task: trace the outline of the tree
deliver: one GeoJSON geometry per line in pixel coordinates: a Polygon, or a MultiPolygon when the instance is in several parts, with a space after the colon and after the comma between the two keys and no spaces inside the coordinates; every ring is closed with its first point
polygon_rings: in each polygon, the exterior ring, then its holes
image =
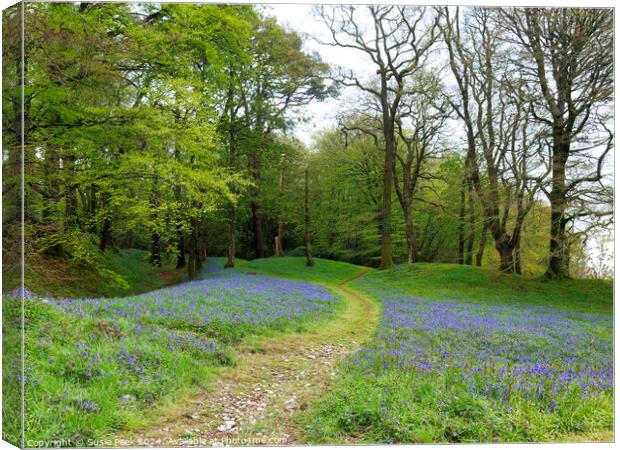
{"type": "Polygon", "coordinates": [[[521,50],[517,63],[530,90],[530,110],[535,120],[547,127],[550,143],[551,188],[545,191],[551,204],[549,256],[547,276],[551,278],[567,277],[567,226],[572,220],[581,216],[612,214],[609,209],[571,208],[579,198],[583,198],[585,189],[591,195],[604,178],[603,167],[604,159],[613,147],[613,134],[608,127],[612,117],[613,87],[613,13],[611,9],[587,9],[565,8],[550,9],[529,8],[504,10],[501,16],[510,35],[508,41],[521,50]],[[597,147],[603,147],[598,153],[592,150],[597,147]]]}
{"type": "MultiPolygon", "coordinates": [[[[21,241],[23,229],[21,225],[22,205],[22,169],[23,165],[22,154],[22,136],[22,130],[22,111],[27,119],[27,112],[22,106],[28,105],[30,99],[22,89],[24,62],[21,33],[22,15],[25,8],[25,4],[18,4],[4,10],[2,18],[2,63],[3,69],[2,88],[3,92],[2,99],[2,144],[3,148],[2,163],[2,220],[3,232],[2,249],[3,277],[6,285],[5,274],[9,273],[21,276],[22,258],[21,241]]],[[[24,48],[28,47],[28,43],[24,41],[24,48]]]]}
{"type": "Polygon", "coordinates": [[[435,98],[439,97],[439,82],[434,76],[420,76],[403,101],[403,110],[399,115],[396,122],[397,129],[396,158],[400,165],[400,171],[395,170],[394,184],[398,199],[402,207],[405,223],[405,232],[407,243],[407,263],[413,263],[416,258],[417,251],[413,215],[413,204],[418,192],[422,187],[422,183],[433,179],[434,175],[430,171],[429,160],[438,157],[442,153],[441,142],[441,130],[447,118],[447,104],[443,101],[436,102],[435,98]]]}
{"type": "Polygon", "coordinates": [[[253,183],[250,191],[254,241],[254,257],[263,258],[265,253],[262,206],[260,200],[262,161],[273,149],[271,134],[278,130],[286,129],[290,124],[290,114],[297,108],[317,99],[322,99],[331,92],[326,84],[324,75],[328,69],[327,65],[321,62],[317,54],[309,55],[303,52],[301,39],[296,33],[283,30],[273,18],[256,16],[254,20],[254,33],[250,42],[251,63],[247,70],[239,74],[243,81],[239,86],[241,90],[241,100],[245,116],[244,125],[253,132],[253,138],[246,148],[248,167],[253,183]]]}
{"type": "Polygon", "coordinates": [[[309,198],[309,168],[306,168],[304,172],[304,237],[306,252],[306,265],[310,267],[314,266],[314,261],[312,253],[311,240],[310,221],[309,198]]]}
{"type": "MultiPolygon", "coordinates": [[[[514,70],[501,56],[500,40],[497,29],[491,26],[491,10],[476,7],[466,17],[467,23],[465,37],[461,34],[459,11],[453,19],[448,8],[443,8],[445,23],[443,30],[444,40],[448,49],[450,67],[456,81],[459,101],[450,98],[451,105],[465,126],[467,138],[467,150],[465,168],[465,179],[475,190],[480,201],[484,217],[484,226],[489,230],[495,241],[495,247],[500,256],[500,270],[507,272],[519,272],[514,257],[519,245],[524,220],[534,203],[536,194],[544,183],[547,173],[536,169],[539,164],[542,146],[539,133],[531,127],[519,72],[514,70]]],[[[469,259],[472,252],[468,249],[469,259]]],[[[473,206],[470,199],[470,211],[473,206]]]]}
{"type": "MultiPolygon", "coordinates": [[[[245,41],[250,37],[253,12],[249,7],[236,8],[214,5],[165,5],[148,11],[145,20],[149,25],[150,36],[157,42],[173,36],[177,45],[173,47],[164,46],[167,50],[162,54],[153,54],[159,46],[144,42],[145,47],[153,50],[143,62],[161,61],[160,65],[148,68],[151,77],[159,75],[155,82],[167,87],[167,95],[157,98],[155,108],[167,108],[174,119],[176,133],[197,126],[203,126],[204,137],[198,141],[203,142],[204,148],[214,150],[221,155],[222,179],[228,181],[228,191],[223,197],[229,206],[230,229],[228,235],[232,251],[230,265],[234,265],[236,203],[248,184],[238,176],[240,169],[237,142],[242,139],[238,134],[239,121],[237,117],[240,106],[238,91],[238,80],[234,75],[238,68],[250,62],[245,41]],[[219,120],[217,129],[205,128],[216,116],[219,120]]],[[[178,183],[174,188],[177,208],[173,214],[176,218],[176,250],[178,254],[178,266],[185,266],[185,252],[189,253],[190,265],[200,265],[204,248],[204,236],[196,236],[194,227],[205,229],[206,214],[201,214],[201,218],[188,216],[188,211],[194,211],[193,205],[187,205],[187,191],[178,183]],[[192,262],[192,254],[198,259],[192,262]]],[[[184,136],[180,136],[171,143],[176,161],[191,163],[200,155],[194,155],[185,148],[194,146],[193,142],[181,143],[184,136]]]]}
{"type": "Polygon", "coordinates": [[[381,108],[381,119],[384,148],[383,183],[381,218],[381,257],[380,268],[386,269],[392,265],[392,196],[394,168],[396,157],[396,122],[407,79],[413,76],[423,67],[430,50],[437,38],[437,18],[429,17],[426,9],[422,8],[387,6],[370,6],[363,8],[352,6],[327,7],[321,6],[316,11],[331,33],[331,41],[323,44],[353,49],[363,53],[369,58],[375,68],[376,78],[366,81],[351,71],[340,70],[334,77],[337,83],[346,87],[355,87],[375,97],[381,108]],[[373,30],[366,31],[363,25],[365,21],[370,21],[373,30]]]}
{"type": "Polygon", "coordinates": [[[244,185],[238,175],[225,170],[216,162],[221,149],[214,124],[215,108],[205,84],[213,87],[220,81],[218,55],[222,36],[210,29],[208,36],[203,25],[209,21],[219,22],[234,10],[212,6],[194,11],[202,14],[203,39],[196,46],[199,23],[189,21],[186,7],[146,5],[134,9],[121,5],[81,4],[39,4],[27,6],[30,46],[27,53],[28,118],[27,125],[28,146],[26,180],[28,244],[32,255],[43,254],[102,271],[102,253],[121,244],[150,249],[153,266],[161,265],[162,253],[186,252],[185,245],[177,245],[181,235],[195,236],[187,250],[197,258],[205,257],[202,245],[206,219],[226,198],[235,201],[231,186],[244,185]],[[157,45],[165,37],[174,36],[179,46],[169,52],[157,45]],[[196,67],[192,62],[209,53],[209,64],[196,67]]]}

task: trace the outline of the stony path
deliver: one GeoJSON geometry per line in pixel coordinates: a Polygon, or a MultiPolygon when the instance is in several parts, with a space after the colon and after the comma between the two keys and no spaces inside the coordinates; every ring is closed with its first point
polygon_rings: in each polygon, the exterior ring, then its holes
{"type": "Polygon", "coordinates": [[[272,445],[303,444],[302,437],[296,421],[297,414],[307,408],[308,404],[325,393],[337,370],[337,364],[348,354],[353,352],[371,335],[379,316],[375,303],[346,285],[368,271],[362,271],[354,277],[339,284],[328,286],[347,298],[346,307],[339,317],[314,331],[271,338],[260,338],[248,342],[239,350],[238,365],[224,370],[210,388],[177,408],[160,422],[146,430],[126,436],[128,446],[170,446],[272,445]]]}

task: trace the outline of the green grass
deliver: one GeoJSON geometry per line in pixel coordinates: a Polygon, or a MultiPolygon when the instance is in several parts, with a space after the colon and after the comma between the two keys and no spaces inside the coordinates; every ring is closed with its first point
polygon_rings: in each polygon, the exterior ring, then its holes
{"type": "MultiPolygon", "coordinates": [[[[83,446],[87,439],[104,438],[102,431],[143,426],[150,412],[158,402],[181,398],[205,386],[217,369],[230,360],[226,348],[216,352],[205,353],[190,345],[182,351],[169,351],[167,333],[155,333],[149,328],[137,332],[136,323],[130,318],[111,319],[94,317],[79,317],[67,314],[52,305],[37,301],[26,301],[25,366],[26,377],[25,390],[25,439],[46,440],[64,439],[71,446],[83,446]],[[128,356],[125,360],[120,356],[125,350],[128,356]],[[135,366],[130,362],[135,359],[135,366]]],[[[17,331],[6,334],[3,344],[6,353],[3,382],[3,428],[16,436],[20,427],[20,401],[18,383],[14,380],[19,376],[20,364],[14,366],[21,340],[17,331]]],[[[20,317],[19,303],[4,300],[4,327],[12,331],[17,329],[20,317]]]]}
{"type": "Polygon", "coordinates": [[[598,400],[581,401],[578,395],[564,402],[561,409],[552,414],[526,401],[512,402],[510,412],[503,411],[486,398],[471,394],[459,374],[447,373],[434,379],[422,381],[407,371],[391,369],[377,375],[351,367],[337,375],[337,381],[330,391],[301,418],[311,444],[331,445],[354,441],[359,444],[473,443],[512,442],[613,441],[613,399],[610,394],[598,400]]]}
{"type": "Polygon", "coordinates": [[[273,276],[285,278],[298,279],[311,282],[324,283],[340,283],[355,276],[364,268],[353,264],[323,259],[315,258],[315,265],[312,267],[307,267],[305,257],[290,257],[282,256],[255,260],[251,261],[244,266],[244,270],[249,271],[254,271],[273,276]]]}
{"type": "MultiPolygon", "coordinates": [[[[502,274],[491,269],[457,265],[419,263],[370,273],[352,282],[350,286],[381,303],[385,299],[383,310],[384,318],[393,300],[410,306],[400,314],[391,313],[395,320],[382,321],[373,340],[343,363],[332,389],[302,414],[301,421],[308,441],[317,444],[341,444],[346,441],[367,444],[393,443],[577,441],[613,441],[613,390],[608,388],[594,397],[581,397],[579,386],[573,385],[570,392],[553,393],[553,382],[547,381],[543,397],[535,399],[512,394],[506,402],[484,392],[488,383],[512,386],[501,373],[509,365],[504,360],[531,354],[549,368],[567,366],[564,357],[583,361],[581,369],[594,369],[589,363],[608,366],[612,358],[613,336],[611,317],[613,310],[613,287],[611,282],[598,280],[580,280],[550,281],[502,274]],[[494,320],[502,320],[501,309],[505,307],[508,320],[529,314],[541,321],[534,332],[515,333],[510,328],[498,329],[464,325],[451,319],[461,311],[469,311],[494,320]],[[445,349],[448,355],[445,368],[427,371],[408,358],[417,358],[421,361],[441,361],[445,349]],[[546,328],[550,317],[566,321],[566,327],[546,328]],[[430,302],[434,307],[437,314],[416,322],[415,318],[426,312],[430,302]],[[408,301],[406,297],[426,298],[431,302],[408,301]],[[483,356],[486,348],[493,348],[493,357],[483,356]],[[549,409],[551,400],[558,405],[549,409]],[[433,322],[429,331],[423,328],[433,322]]],[[[581,364],[571,367],[578,372],[581,364]]]]}
{"type": "Polygon", "coordinates": [[[107,269],[117,274],[120,279],[118,283],[112,284],[103,279],[94,287],[98,293],[105,292],[104,296],[124,296],[146,292],[183,281],[186,275],[184,270],[175,270],[176,262],[176,257],[164,257],[161,268],[153,268],[149,262],[149,252],[135,249],[127,249],[116,252],[110,251],[105,252],[104,257],[107,269]]]}
{"type": "Polygon", "coordinates": [[[432,300],[462,300],[470,303],[526,305],[550,307],[588,313],[611,313],[613,309],[613,282],[605,280],[583,279],[556,281],[503,274],[494,269],[452,264],[419,263],[411,265],[401,265],[385,271],[376,271],[354,282],[355,286],[365,290],[371,290],[375,287],[387,287],[410,296],[432,300]]]}

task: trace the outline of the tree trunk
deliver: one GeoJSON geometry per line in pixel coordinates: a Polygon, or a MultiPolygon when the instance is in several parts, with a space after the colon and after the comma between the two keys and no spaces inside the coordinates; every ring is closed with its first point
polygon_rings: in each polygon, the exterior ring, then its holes
{"type": "Polygon", "coordinates": [[[205,243],[207,234],[206,231],[206,222],[199,222],[195,229],[196,253],[196,271],[198,272],[202,269],[204,261],[206,261],[207,257],[207,251],[205,243]]]}
{"type": "Polygon", "coordinates": [[[546,274],[547,278],[563,278],[567,276],[564,261],[565,257],[566,235],[565,225],[563,222],[564,211],[566,206],[564,200],[556,199],[551,201],[551,229],[549,251],[549,262],[546,274]]]}
{"type": "Polygon", "coordinates": [[[407,263],[412,264],[415,260],[416,243],[415,242],[415,232],[413,224],[412,213],[411,214],[412,208],[410,204],[405,208],[405,230],[407,245],[407,263]]]}
{"type": "Polygon", "coordinates": [[[278,223],[278,228],[277,235],[275,238],[275,256],[283,256],[283,223],[280,219],[278,223]]]}
{"type": "Polygon", "coordinates": [[[71,228],[77,225],[77,215],[78,205],[77,198],[76,187],[70,184],[66,187],[65,202],[65,228],[71,228]]]}
{"type": "Polygon", "coordinates": [[[384,118],[384,129],[385,147],[384,168],[383,181],[382,204],[380,220],[381,240],[381,259],[379,269],[387,269],[393,265],[391,242],[392,226],[391,215],[392,193],[392,188],[395,158],[395,149],[393,125],[386,124],[384,118]]]}
{"type": "Polygon", "coordinates": [[[461,183],[460,194],[459,224],[459,228],[458,261],[459,264],[464,264],[465,236],[464,232],[465,224],[465,180],[463,179],[461,183]]]}
{"type": "Polygon", "coordinates": [[[64,220],[63,229],[68,230],[78,228],[82,229],[81,223],[78,223],[78,186],[74,181],[76,175],[75,168],[75,158],[71,155],[64,155],[63,160],[64,169],[71,174],[64,186],[65,209],[64,214],[64,220]]]}
{"type": "Polygon", "coordinates": [[[555,128],[553,135],[552,174],[552,188],[549,197],[551,206],[550,227],[549,262],[546,274],[547,278],[564,278],[568,276],[565,263],[566,237],[566,223],[564,220],[567,204],[566,195],[566,164],[570,150],[570,136],[565,138],[564,134],[560,128],[555,128]]]}
{"type": "MultiPolygon", "coordinates": [[[[88,206],[87,210],[90,217],[92,218],[96,217],[97,207],[97,189],[95,184],[90,184],[88,192],[88,206]]],[[[88,225],[88,229],[92,234],[96,234],[97,225],[96,220],[87,220],[88,225]]]]}
{"type": "Polygon", "coordinates": [[[260,203],[255,199],[251,201],[251,206],[253,225],[254,238],[255,250],[255,258],[264,258],[264,240],[262,230],[262,218],[260,210],[260,203]]]}
{"type": "Polygon", "coordinates": [[[231,205],[229,213],[229,220],[227,226],[228,242],[227,261],[224,266],[224,268],[232,268],[235,266],[236,244],[236,237],[235,233],[236,227],[236,212],[235,207],[231,205]]]}
{"type": "Polygon", "coordinates": [[[465,264],[472,265],[473,259],[473,248],[475,236],[475,202],[472,182],[469,179],[467,184],[468,196],[468,217],[469,227],[467,235],[465,255],[465,264]]]}
{"type": "Polygon", "coordinates": [[[501,242],[496,243],[496,248],[500,255],[500,271],[507,273],[514,273],[513,248],[505,243],[501,242]]]}
{"type": "Polygon", "coordinates": [[[111,227],[111,221],[106,213],[106,216],[104,217],[100,237],[100,242],[99,249],[102,253],[108,247],[110,239],[111,227]]]}
{"type": "Polygon", "coordinates": [[[185,238],[180,226],[177,226],[177,248],[178,254],[177,258],[176,269],[181,269],[186,267],[186,258],[185,251],[186,253],[185,244],[185,238]]]}
{"type": "Polygon", "coordinates": [[[161,267],[162,262],[161,259],[161,239],[160,234],[156,232],[152,234],[152,240],[150,260],[150,264],[154,267],[161,267]]]}
{"type": "Polygon", "coordinates": [[[480,239],[478,251],[476,257],[476,266],[480,267],[482,265],[482,261],[485,248],[487,239],[488,230],[488,226],[486,220],[485,222],[482,231],[480,239]]]}
{"type": "Polygon", "coordinates": [[[307,168],[305,171],[305,180],[304,203],[304,237],[306,249],[306,265],[310,267],[314,266],[314,260],[312,255],[311,240],[310,225],[309,202],[309,172],[307,168]]]}
{"type": "Polygon", "coordinates": [[[190,252],[188,261],[187,268],[188,279],[191,280],[195,278],[196,272],[196,257],[195,253],[190,252]]]}
{"type": "Polygon", "coordinates": [[[566,237],[565,244],[565,246],[563,254],[563,268],[565,276],[566,277],[570,277],[570,270],[571,252],[572,242],[570,238],[571,237],[566,237]]]}
{"type": "MultiPolygon", "coordinates": [[[[275,256],[283,256],[283,234],[284,224],[282,218],[282,214],[280,211],[278,215],[277,235],[275,238],[275,256]]],[[[279,188],[280,196],[282,197],[284,186],[284,162],[282,162],[281,167],[279,183],[279,188]]],[[[280,197],[280,202],[282,200],[280,197]]]]}
{"type": "Polygon", "coordinates": [[[188,279],[191,280],[195,278],[197,272],[198,266],[198,256],[197,227],[197,223],[195,219],[192,219],[191,224],[191,230],[188,241],[188,260],[187,269],[188,279]]]}
{"type": "Polygon", "coordinates": [[[252,153],[249,158],[251,172],[255,185],[251,190],[252,199],[251,200],[251,205],[253,228],[255,251],[255,258],[264,258],[264,238],[262,228],[263,227],[262,222],[261,205],[258,199],[259,191],[259,184],[261,179],[260,172],[260,163],[259,156],[253,153],[252,153]]]}
{"type": "Polygon", "coordinates": [[[514,250],[514,255],[515,273],[520,275],[522,274],[521,255],[521,239],[519,234],[514,250]]]}
{"type": "Polygon", "coordinates": [[[161,236],[158,229],[158,224],[160,221],[158,210],[160,205],[160,195],[157,184],[154,181],[151,189],[149,203],[151,214],[151,219],[155,227],[151,231],[151,249],[150,262],[153,267],[157,267],[161,266],[161,236]]]}
{"type": "Polygon", "coordinates": [[[109,203],[108,195],[110,194],[105,193],[102,197],[102,206],[104,210],[104,215],[101,228],[99,249],[101,252],[105,251],[111,240],[111,222],[110,211],[108,211],[109,203]]]}

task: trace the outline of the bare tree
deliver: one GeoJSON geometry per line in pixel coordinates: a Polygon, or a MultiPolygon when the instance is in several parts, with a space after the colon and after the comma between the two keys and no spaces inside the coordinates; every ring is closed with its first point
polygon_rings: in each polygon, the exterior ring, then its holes
{"type": "Polygon", "coordinates": [[[395,189],[404,214],[405,226],[405,234],[407,242],[407,263],[413,263],[416,257],[416,242],[413,215],[413,205],[416,195],[421,188],[422,182],[434,179],[429,167],[429,161],[442,153],[440,140],[442,128],[448,117],[446,113],[448,106],[444,101],[438,101],[440,88],[438,79],[430,74],[418,79],[416,85],[411,88],[403,101],[402,110],[398,116],[396,122],[398,132],[396,157],[400,167],[400,171],[395,169],[394,182],[395,189]]]}
{"type": "Polygon", "coordinates": [[[613,9],[539,8],[509,9],[501,11],[502,22],[510,33],[507,40],[520,50],[518,64],[528,85],[532,89],[530,110],[533,117],[547,128],[550,140],[551,187],[546,193],[551,205],[551,229],[547,277],[558,278],[567,276],[567,224],[579,217],[611,214],[610,208],[594,208],[582,203],[583,208],[575,207],[575,200],[594,193],[602,187],[603,161],[613,147],[613,134],[605,124],[611,122],[612,109],[608,106],[613,102],[613,9]],[[597,153],[593,150],[597,147],[603,149],[597,153]]]}
{"type": "Polygon", "coordinates": [[[497,27],[492,26],[491,18],[492,10],[481,8],[472,9],[465,17],[461,17],[457,8],[454,18],[447,7],[441,11],[445,19],[443,34],[448,49],[450,68],[457,84],[457,95],[449,97],[452,107],[464,124],[467,137],[467,150],[465,168],[465,177],[474,188],[481,205],[485,224],[493,238],[500,257],[500,270],[507,272],[519,272],[519,266],[515,263],[514,254],[519,245],[524,220],[534,203],[536,194],[542,187],[547,174],[537,168],[540,164],[540,136],[529,120],[519,73],[515,72],[500,55],[502,50],[497,27]],[[465,33],[460,32],[464,21],[465,33]]]}
{"type": "Polygon", "coordinates": [[[355,87],[375,97],[381,106],[382,132],[385,151],[383,174],[383,188],[381,218],[381,256],[380,269],[392,266],[392,255],[391,240],[392,228],[391,217],[393,176],[396,157],[396,120],[404,91],[406,79],[413,76],[423,67],[430,50],[437,38],[438,24],[438,16],[424,8],[373,5],[366,7],[346,6],[328,7],[322,6],[317,8],[317,14],[327,26],[331,36],[331,40],[322,44],[357,50],[367,56],[375,67],[376,76],[369,80],[363,80],[361,76],[349,71],[340,70],[333,78],[342,86],[355,87]],[[365,24],[369,24],[371,29],[366,29],[365,24]]]}

